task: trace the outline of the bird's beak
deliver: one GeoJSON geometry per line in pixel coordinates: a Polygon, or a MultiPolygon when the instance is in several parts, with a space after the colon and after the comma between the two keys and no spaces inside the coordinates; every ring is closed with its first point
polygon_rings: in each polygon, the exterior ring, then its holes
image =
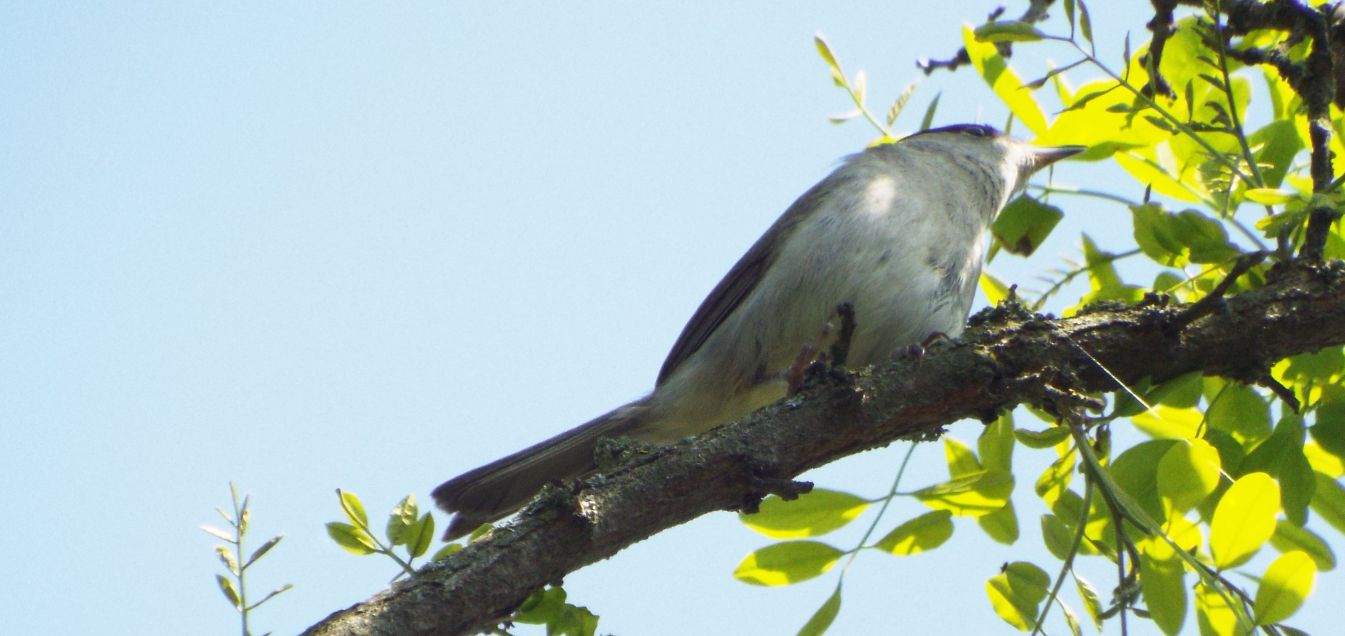
{"type": "Polygon", "coordinates": [[[1055,147],[1033,147],[1030,160],[1030,172],[1035,172],[1056,162],[1082,152],[1088,148],[1084,146],[1057,146],[1055,147]]]}

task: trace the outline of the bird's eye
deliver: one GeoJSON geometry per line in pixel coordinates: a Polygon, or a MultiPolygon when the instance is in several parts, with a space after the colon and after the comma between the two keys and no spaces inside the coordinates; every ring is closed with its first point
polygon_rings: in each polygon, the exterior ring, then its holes
{"type": "Polygon", "coordinates": [[[984,138],[993,136],[992,131],[987,126],[979,125],[969,125],[963,128],[963,133],[976,137],[984,138]]]}

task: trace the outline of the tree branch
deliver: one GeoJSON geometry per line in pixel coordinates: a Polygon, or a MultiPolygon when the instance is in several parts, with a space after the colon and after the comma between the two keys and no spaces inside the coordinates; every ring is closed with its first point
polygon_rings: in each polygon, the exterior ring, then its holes
{"type": "Polygon", "coordinates": [[[365,602],[334,613],[305,633],[316,635],[465,633],[490,627],[505,618],[534,591],[590,563],[610,557],[627,546],[706,513],[749,505],[763,495],[763,484],[776,483],[842,457],[901,440],[939,437],[945,426],[963,418],[988,419],[1019,404],[1050,405],[1057,395],[1116,390],[1115,377],[1129,384],[1147,376],[1158,382],[1194,371],[1253,382],[1266,377],[1268,366],[1285,357],[1345,343],[1345,266],[1334,261],[1324,266],[1296,265],[1273,272],[1268,286],[1227,299],[1226,306],[1181,326],[1187,307],[1154,305],[1093,312],[1058,321],[1006,306],[980,313],[963,339],[841,378],[821,373],[800,393],[735,423],[669,447],[657,448],[613,472],[563,487],[549,488],[515,521],[365,602]]]}

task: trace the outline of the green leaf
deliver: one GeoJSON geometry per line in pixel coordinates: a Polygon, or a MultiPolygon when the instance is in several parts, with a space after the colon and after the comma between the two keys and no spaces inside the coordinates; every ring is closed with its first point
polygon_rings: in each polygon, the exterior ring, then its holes
{"type": "Polygon", "coordinates": [[[376,544],[368,534],[352,525],[340,522],[330,522],[326,524],[328,535],[341,547],[349,552],[359,555],[367,555],[377,552],[376,544]]]}
{"type": "Polygon", "coordinates": [[[1206,412],[1206,417],[1210,426],[1231,435],[1247,449],[1270,436],[1271,426],[1269,407],[1266,401],[1255,391],[1244,385],[1220,380],[1216,382],[1212,378],[1209,383],[1211,387],[1219,386],[1206,412]]]}
{"type": "Polygon", "coordinates": [[[740,521],[752,529],[768,537],[789,539],[819,536],[833,531],[846,525],[865,511],[871,502],[852,494],[824,489],[815,489],[811,492],[800,495],[795,501],[785,501],[773,495],[764,500],[755,514],[739,514],[740,521]]]}
{"type": "Polygon", "coordinates": [[[1316,489],[1311,468],[1304,454],[1303,447],[1306,435],[1299,416],[1289,413],[1282,418],[1271,435],[1248,455],[1239,468],[1243,472],[1264,472],[1278,479],[1281,485],[1281,498],[1285,513],[1293,521],[1301,525],[1306,522],[1306,509],[1316,489]]]}
{"type": "Polygon", "coordinates": [[[1303,447],[1300,446],[1285,454],[1284,461],[1280,468],[1277,478],[1281,485],[1281,503],[1286,516],[1295,523],[1303,524],[1307,522],[1307,511],[1316,490],[1316,483],[1313,469],[1304,453],[1303,447]]]}
{"type": "Polygon", "coordinates": [[[1010,473],[1012,469],[1012,455],[1014,444],[1012,412],[1007,412],[997,418],[983,429],[977,441],[981,464],[986,470],[1010,473]]]}
{"type": "Polygon", "coordinates": [[[1141,589],[1144,600],[1151,617],[1164,633],[1169,635],[1178,633],[1185,619],[1187,599],[1181,560],[1175,557],[1170,549],[1166,553],[1169,558],[1159,558],[1147,550],[1141,552],[1140,566],[1141,572],[1141,589]]]}
{"type": "Polygon", "coordinates": [[[945,460],[948,466],[950,478],[956,479],[972,475],[978,475],[985,470],[970,447],[949,435],[943,437],[945,456],[945,460]]]}
{"type": "Polygon", "coordinates": [[[1220,461],[1224,471],[1231,475],[1239,475],[1245,472],[1240,470],[1241,464],[1246,456],[1240,444],[1229,434],[1214,428],[1206,428],[1202,438],[1216,448],[1220,457],[1220,461]]]}
{"type": "Polygon", "coordinates": [[[992,539],[1002,544],[1011,545],[1016,542],[1019,537],[1019,528],[1015,509],[1011,500],[1001,508],[990,513],[976,518],[977,525],[992,539]]]}
{"type": "Polygon", "coordinates": [[[409,531],[406,544],[407,550],[411,557],[419,557],[427,552],[434,539],[435,521],[428,511],[420,519],[409,531]]]}
{"type": "Polygon", "coordinates": [[[1027,195],[1020,195],[1014,199],[1000,212],[991,225],[991,233],[1007,252],[1022,256],[1029,256],[1042,244],[1063,217],[1063,213],[1058,207],[1046,204],[1027,195]]]}
{"type": "Polygon", "coordinates": [[[386,526],[386,534],[393,546],[404,545],[411,539],[410,535],[417,522],[418,512],[417,506],[413,495],[408,495],[391,510],[386,526]]]}
{"type": "Polygon", "coordinates": [[[1324,401],[1317,407],[1315,423],[1309,430],[1311,437],[1323,450],[1341,460],[1345,460],[1345,397],[1340,391],[1334,390],[1324,394],[1324,401]]]}
{"type": "Polygon", "coordinates": [[[1315,492],[1311,504],[1311,509],[1315,512],[1325,521],[1339,532],[1345,533],[1345,489],[1339,482],[1324,474],[1315,472],[1315,492]]]}
{"type": "Polygon", "coordinates": [[[1249,188],[1244,194],[1245,198],[1254,203],[1265,205],[1278,205],[1287,203],[1299,199],[1299,195],[1296,191],[1274,188],[1249,188]]]}
{"type": "MultiPolygon", "coordinates": [[[[1114,410],[1117,416],[1132,417],[1148,410],[1150,405],[1161,405],[1179,410],[1193,408],[1200,402],[1202,385],[1200,372],[1192,372],[1168,380],[1156,385],[1151,385],[1151,380],[1147,377],[1129,385],[1128,390],[1116,391],[1114,410]],[[1143,403],[1136,400],[1130,393],[1142,395],[1143,403]]],[[[1168,270],[1158,275],[1152,289],[1157,290],[1168,290],[1184,283],[1185,279],[1177,276],[1168,270]]]]}
{"type": "Polygon", "coordinates": [[[1279,379],[1287,384],[1297,384],[1307,382],[1319,382],[1333,376],[1337,376],[1345,372],[1345,350],[1340,347],[1328,347],[1312,353],[1293,356],[1285,363],[1276,364],[1277,369],[1283,364],[1283,369],[1279,379]]]}
{"type": "Polygon", "coordinates": [[[1146,400],[1152,404],[1162,404],[1170,407],[1179,408],[1195,407],[1201,398],[1202,376],[1201,372],[1191,372],[1165,381],[1154,387],[1146,393],[1146,400]]]}
{"type": "Polygon", "coordinates": [[[748,554],[734,571],[734,578],[747,583],[766,586],[778,586],[787,585],[814,578],[828,571],[844,553],[835,547],[817,541],[789,541],[768,546],[748,554]]]}
{"type": "Polygon", "coordinates": [[[1090,16],[1086,6],[1082,0],[1077,0],[1079,15],[1079,23],[1080,31],[1085,40],[1092,43],[1093,39],[1090,16]]]}
{"type": "Polygon", "coordinates": [[[1158,465],[1157,480],[1159,495],[1177,511],[1186,511],[1198,504],[1218,487],[1221,466],[1218,451],[1207,442],[1200,438],[1174,444],[1163,456],[1158,465]]]}
{"type": "Polygon", "coordinates": [[[1155,519],[1161,519],[1165,517],[1157,486],[1157,469],[1162,458],[1176,442],[1169,440],[1152,440],[1135,445],[1116,458],[1109,469],[1117,484],[1139,503],[1145,512],[1155,519]]]}
{"type": "Polygon", "coordinates": [[[1270,539],[1271,544],[1282,553],[1287,553],[1293,551],[1300,551],[1308,555],[1314,562],[1318,571],[1330,571],[1334,569],[1336,563],[1333,551],[1323,539],[1309,529],[1298,526],[1288,520],[1281,520],[1277,522],[1275,532],[1270,539]]]}
{"type": "Polygon", "coordinates": [[[1090,292],[1084,296],[1079,306],[1101,301],[1113,300],[1129,303],[1138,302],[1143,296],[1144,291],[1138,287],[1124,284],[1114,266],[1114,255],[1100,250],[1087,234],[1082,237],[1084,254],[1090,285],[1090,292]]]}
{"type": "Polygon", "coordinates": [[[1102,606],[1098,593],[1089,582],[1075,574],[1074,577],[1080,598],[1082,599],[1086,610],[1092,620],[1095,627],[1098,631],[1102,631],[1102,606]]]}
{"type": "Polygon", "coordinates": [[[1228,604],[1228,598],[1217,589],[1211,586],[1202,580],[1196,585],[1195,600],[1198,627],[1202,636],[1226,636],[1232,634],[1242,634],[1248,631],[1238,627],[1238,614],[1234,608],[1228,604]]]}
{"type": "Polygon", "coordinates": [[[821,34],[816,34],[814,40],[816,49],[828,66],[832,79],[836,86],[844,88],[848,86],[848,82],[840,66],[826,41],[821,34]]]}
{"type": "Polygon", "coordinates": [[[839,612],[841,604],[841,587],[839,583],[832,593],[820,608],[819,607],[805,624],[798,632],[798,636],[819,636],[825,633],[834,621],[839,612]]]}
{"type": "Polygon", "coordinates": [[[244,497],[243,501],[240,508],[240,512],[237,526],[240,537],[245,534],[248,528],[250,521],[250,495],[244,497]]]}
{"type": "Polygon", "coordinates": [[[1047,596],[1050,579],[1046,572],[1031,563],[1023,562],[1014,562],[1007,565],[1002,572],[987,581],[986,588],[994,611],[1004,620],[1021,631],[1027,631],[1034,628],[1039,604],[1047,596]]]}
{"type": "Polygon", "coordinates": [[[1146,204],[1131,207],[1134,226],[1134,237],[1141,250],[1148,256],[1163,265],[1178,267],[1191,263],[1219,263],[1227,261],[1238,254],[1237,248],[1230,243],[1222,224],[1198,211],[1188,209],[1175,214],[1168,213],[1158,204],[1146,204]]]}
{"type": "Polygon", "coordinates": [[[558,619],[548,624],[547,629],[548,636],[595,636],[599,618],[586,608],[567,604],[563,608],[562,614],[558,619]]]}
{"type": "Polygon", "coordinates": [[[1013,475],[998,471],[966,476],[916,491],[912,494],[928,507],[938,510],[947,510],[956,515],[971,516],[975,517],[990,513],[1004,506],[1013,488],[1013,475]]]}
{"type": "Polygon", "coordinates": [[[1219,502],[1210,525],[1209,545],[1214,564],[1220,570],[1236,567],[1248,561],[1274,533],[1280,498],[1279,486],[1267,473],[1255,472],[1244,476],[1235,481],[1219,502]]]}
{"type": "Polygon", "coordinates": [[[1074,544],[1075,531],[1060,518],[1052,514],[1043,514],[1040,518],[1040,523],[1043,541],[1049,552],[1058,559],[1063,560],[1067,557],[1074,544]]]}
{"type": "Polygon", "coordinates": [[[546,624],[551,623],[559,619],[564,611],[567,595],[563,588],[550,586],[536,592],[529,596],[511,618],[511,621],[528,624],[546,624]]]}
{"type": "Polygon", "coordinates": [[[229,602],[237,609],[241,611],[242,607],[241,600],[232,580],[222,575],[217,574],[216,577],[219,588],[229,602]]]}
{"type": "Polygon", "coordinates": [[[1054,426],[1039,432],[1026,429],[1015,429],[1014,435],[1018,442],[1029,448],[1038,449],[1051,448],[1070,437],[1069,429],[1064,426],[1054,426]]]}
{"type": "Polygon", "coordinates": [[[1133,416],[1132,421],[1136,428],[1157,439],[1171,439],[1180,440],[1195,437],[1205,417],[1198,408],[1175,408],[1164,405],[1158,405],[1151,409],[1133,416]]]}
{"type": "Polygon", "coordinates": [[[973,33],[977,41],[994,43],[1001,42],[1019,42],[1038,41],[1045,37],[1043,33],[1035,28],[1031,23],[1019,21],[996,21],[984,24],[976,28],[973,33]]]}
{"type": "Polygon", "coordinates": [[[1255,597],[1253,612],[1258,625],[1267,625],[1280,622],[1288,618],[1296,612],[1311,591],[1315,580],[1316,568],[1312,559],[1304,552],[1292,551],[1282,555],[1271,564],[1262,578],[1255,597]]]}
{"type": "Polygon", "coordinates": [[[979,277],[979,285],[987,300],[987,303],[991,306],[997,306],[1009,297],[1010,291],[1010,287],[984,270],[979,277]]]}
{"type": "Polygon", "coordinates": [[[283,535],[279,535],[268,540],[261,546],[255,550],[242,567],[248,567],[268,552],[283,539],[283,535]]]}
{"type": "Polygon", "coordinates": [[[270,592],[260,600],[250,605],[249,610],[254,609],[276,596],[293,588],[293,584],[286,583],[270,592]]]}
{"type": "Polygon", "coordinates": [[[228,546],[220,545],[215,548],[218,557],[229,572],[237,576],[241,570],[236,558],[228,546]]]}
{"type": "Polygon", "coordinates": [[[1261,172],[1267,186],[1274,188],[1280,187],[1288,171],[1294,162],[1294,158],[1304,147],[1302,140],[1299,136],[1296,127],[1289,117],[1277,118],[1248,136],[1249,145],[1254,148],[1259,147],[1256,158],[1261,167],[1261,172]]]}
{"type": "Polygon", "coordinates": [[[901,524],[884,536],[874,547],[887,553],[900,556],[911,555],[938,548],[950,538],[954,530],[950,512],[946,510],[935,510],[916,517],[901,524]]]}
{"type": "Polygon", "coordinates": [[[929,129],[932,125],[941,95],[941,92],[932,99],[923,115],[919,130],[923,131],[929,129]]]}
{"type": "Polygon", "coordinates": [[[1069,486],[1072,479],[1077,458],[1076,452],[1072,450],[1057,459],[1043,472],[1034,485],[1035,492],[1049,505],[1053,505],[1069,486]]]}
{"type": "Polygon", "coordinates": [[[352,524],[364,528],[368,528],[368,518],[364,508],[358,498],[354,493],[338,489],[337,491],[342,508],[345,513],[352,524]]]}
{"type": "Polygon", "coordinates": [[[431,558],[431,561],[440,561],[450,556],[463,548],[463,544],[454,543],[450,543],[439,549],[431,558]]]}

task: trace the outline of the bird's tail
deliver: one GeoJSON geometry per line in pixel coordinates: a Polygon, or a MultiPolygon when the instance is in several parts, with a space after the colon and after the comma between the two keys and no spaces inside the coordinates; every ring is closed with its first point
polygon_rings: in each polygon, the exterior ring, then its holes
{"type": "Polygon", "coordinates": [[[629,433],[644,419],[646,398],[625,405],[566,432],[456,477],[438,486],[432,494],[439,507],[447,512],[455,514],[444,535],[444,540],[451,541],[472,531],[482,524],[499,519],[519,509],[546,484],[555,481],[583,476],[595,470],[594,453],[598,439],[604,436],[617,436],[629,433]]]}

